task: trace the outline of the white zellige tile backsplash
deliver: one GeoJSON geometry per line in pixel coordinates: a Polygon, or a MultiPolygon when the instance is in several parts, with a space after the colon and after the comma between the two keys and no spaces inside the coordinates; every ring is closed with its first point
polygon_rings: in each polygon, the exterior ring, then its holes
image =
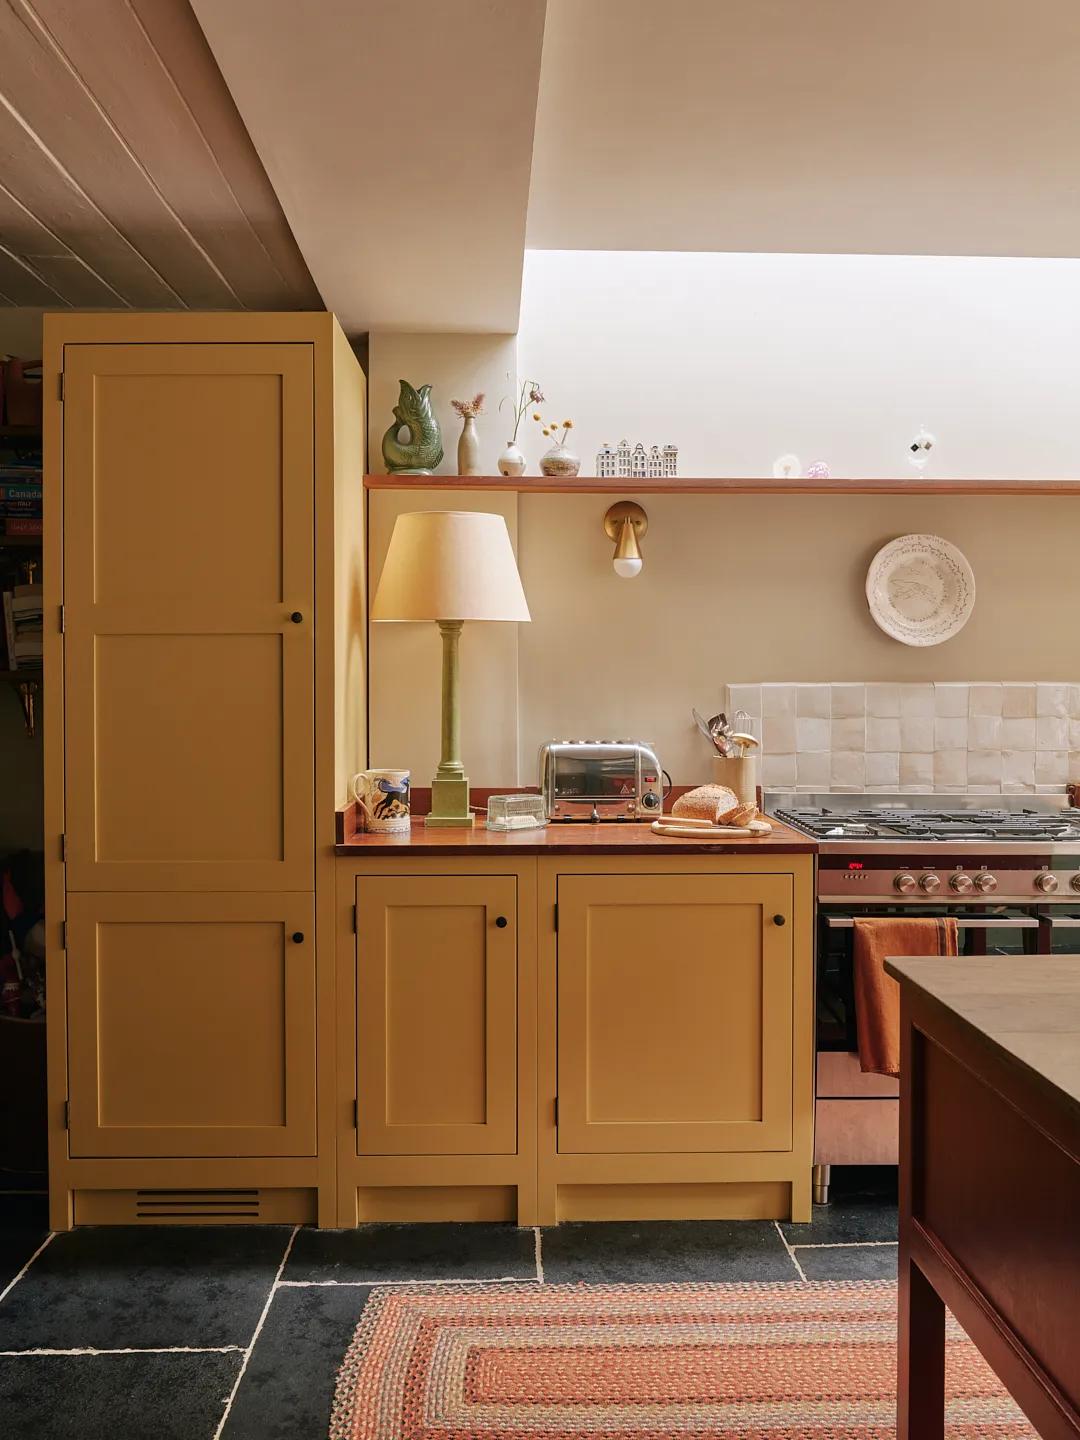
{"type": "Polygon", "coordinates": [[[762,742],[762,785],[767,789],[897,792],[1060,793],[1070,779],[1080,780],[1080,684],[1035,682],[894,684],[848,683],[733,684],[726,687],[726,712],[747,711],[762,742]]]}

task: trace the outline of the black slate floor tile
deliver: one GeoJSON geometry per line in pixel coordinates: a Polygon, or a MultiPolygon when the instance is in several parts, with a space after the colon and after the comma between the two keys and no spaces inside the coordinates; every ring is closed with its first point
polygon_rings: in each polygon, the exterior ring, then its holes
{"type": "Polygon", "coordinates": [[[266,1300],[291,1231],[279,1226],[223,1227],[94,1227],[58,1234],[0,1306],[0,1350],[43,1348],[133,1348],[248,1344],[266,1300]]]}
{"type": "Polygon", "coordinates": [[[849,1199],[838,1199],[827,1205],[814,1205],[811,1224],[780,1223],[782,1228],[791,1245],[826,1243],[854,1243],[866,1241],[896,1241],[898,1232],[896,1204],[870,1197],[858,1197],[849,1199]]]}
{"type": "Polygon", "coordinates": [[[427,1224],[374,1224],[337,1232],[305,1228],[298,1233],[283,1280],[333,1280],[366,1283],[397,1281],[527,1279],[535,1277],[535,1232],[501,1224],[475,1223],[435,1223],[427,1224]]]}
{"type": "Polygon", "coordinates": [[[48,1232],[47,1197],[39,1194],[0,1192],[0,1293],[13,1280],[45,1239],[48,1232]]]}
{"type": "Polygon", "coordinates": [[[15,1278],[46,1237],[46,1232],[35,1228],[0,1225],[0,1293],[15,1278]]]}
{"type": "Polygon", "coordinates": [[[797,1273],[772,1222],[704,1221],[650,1222],[570,1222],[542,1232],[542,1261],[546,1282],[631,1283],[797,1280],[797,1273]]]}
{"type": "Polygon", "coordinates": [[[842,1246],[812,1249],[795,1247],[795,1254],[807,1279],[812,1281],[845,1280],[896,1280],[898,1248],[893,1245],[864,1245],[842,1246]]]}
{"type": "Polygon", "coordinates": [[[202,1354],[0,1357],[0,1434],[21,1440],[152,1440],[211,1440],[242,1360],[240,1353],[202,1354]]]}
{"type": "Polygon", "coordinates": [[[358,1324],[370,1287],[346,1286],[281,1287],[276,1294],[234,1401],[222,1440],[326,1440],[336,1375],[358,1324]]]}

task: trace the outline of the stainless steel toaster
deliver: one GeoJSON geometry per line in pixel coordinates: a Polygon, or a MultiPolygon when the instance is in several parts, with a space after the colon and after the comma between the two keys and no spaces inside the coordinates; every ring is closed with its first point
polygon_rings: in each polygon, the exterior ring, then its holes
{"type": "Polygon", "coordinates": [[[551,821],[604,821],[654,819],[662,812],[662,770],[655,754],[647,744],[631,740],[568,740],[548,742],[539,751],[539,786],[551,821]]]}

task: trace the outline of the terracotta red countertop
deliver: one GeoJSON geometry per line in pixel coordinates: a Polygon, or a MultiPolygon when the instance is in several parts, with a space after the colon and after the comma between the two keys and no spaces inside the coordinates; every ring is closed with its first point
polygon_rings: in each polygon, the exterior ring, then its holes
{"type": "Polygon", "coordinates": [[[816,842],[773,819],[771,834],[759,837],[738,837],[709,841],[663,836],[653,833],[648,822],[554,823],[541,830],[498,832],[487,830],[481,816],[473,829],[425,828],[422,819],[414,818],[409,835],[382,835],[356,831],[354,806],[338,812],[338,836],[335,853],[340,856],[395,852],[417,855],[488,855],[501,850],[517,855],[659,854],[740,854],[755,850],[792,854],[816,853],[816,842]]]}

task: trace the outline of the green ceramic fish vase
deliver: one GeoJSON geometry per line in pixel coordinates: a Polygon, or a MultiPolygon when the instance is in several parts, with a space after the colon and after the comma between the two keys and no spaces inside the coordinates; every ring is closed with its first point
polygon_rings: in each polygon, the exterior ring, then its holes
{"type": "Polygon", "coordinates": [[[399,399],[393,410],[394,422],[382,436],[382,452],[387,474],[431,475],[444,458],[439,422],[432,409],[430,383],[415,388],[405,380],[399,380],[399,399]]]}

